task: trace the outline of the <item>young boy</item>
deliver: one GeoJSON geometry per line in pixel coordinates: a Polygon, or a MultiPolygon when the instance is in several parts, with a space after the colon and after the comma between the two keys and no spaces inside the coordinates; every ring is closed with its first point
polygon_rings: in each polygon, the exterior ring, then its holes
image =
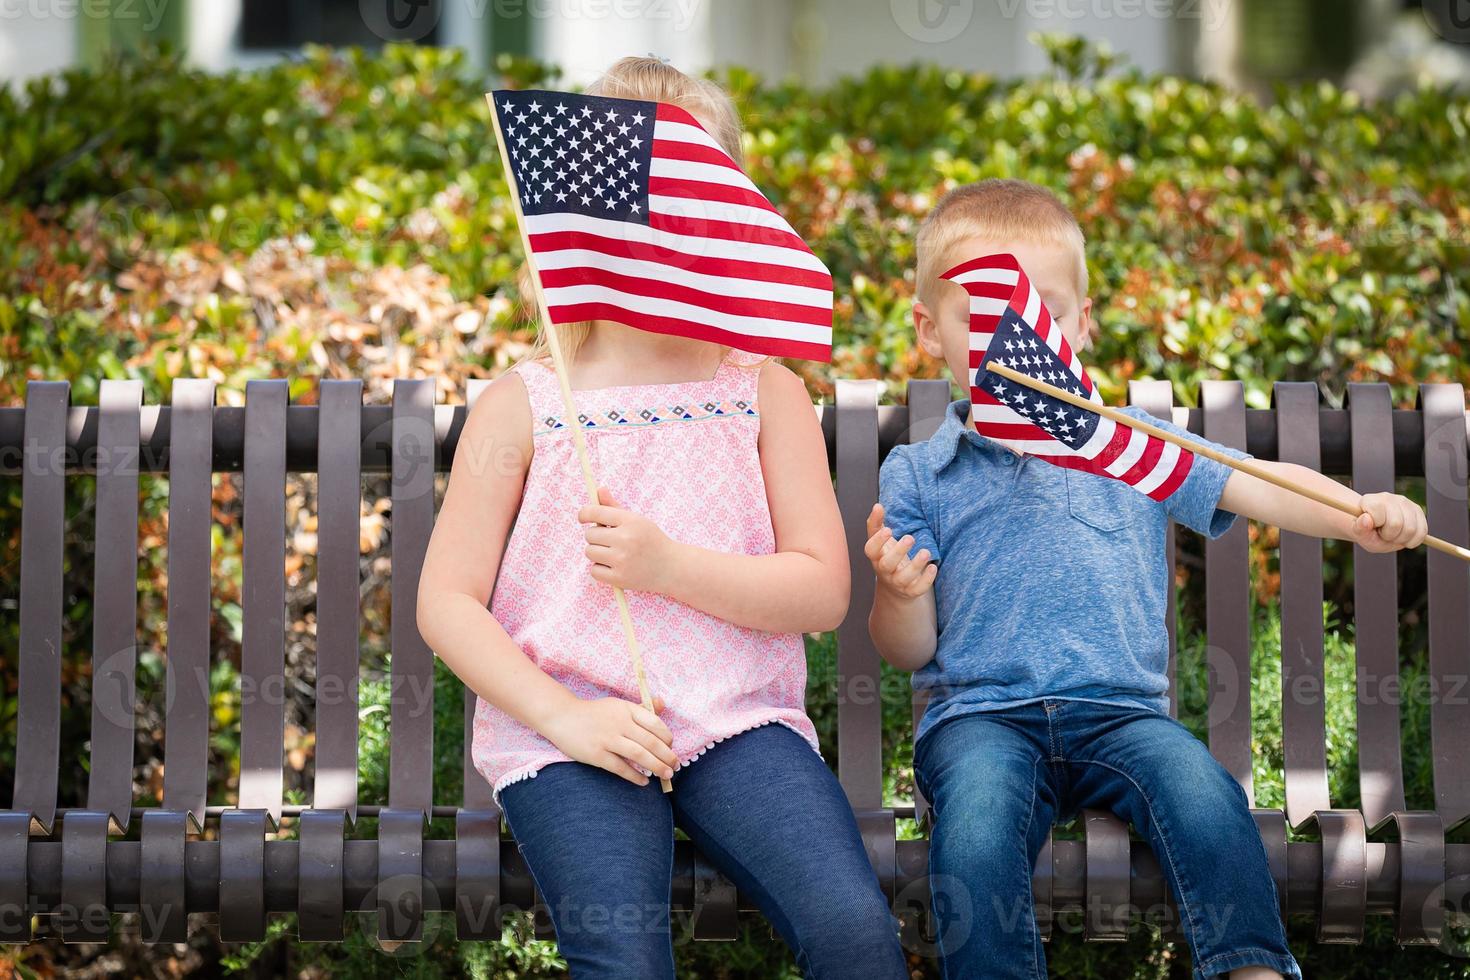
{"type": "MultiPolygon", "coordinates": [[[[1202,743],[1167,715],[1166,526],[1170,518],[1213,539],[1242,515],[1305,534],[1351,540],[1374,552],[1417,546],[1428,530],[1421,508],[1397,494],[1366,494],[1358,520],[1198,455],[1182,485],[1161,504],[1117,480],[1021,456],[974,431],[965,399],[954,403],[928,442],[896,447],[883,465],[866,548],[879,583],[869,627],[880,653],[931,697],[915,736],[916,783],[934,808],[929,872],[936,907],[954,912],[938,924],[945,977],[1046,977],[1043,954],[1033,917],[1031,873],[1052,823],[1085,807],[1112,810],[1147,838],[1174,893],[1198,978],[1302,976],[1287,946],[1266,854],[1243,792],[1202,743]]],[[[989,180],[956,189],[941,200],[918,231],[915,324],[919,344],[969,388],[969,298],[963,287],[937,277],[961,261],[998,252],[1015,254],[1074,350],[1087,348],[1093,329],[1081,230],[1070,212],[1048,190],[1019,181],[989,180]]],[[[1265,463],[1282,474],[1349,502],[1358,496],[1331,479],[1293,464],[1265,463]]]]}

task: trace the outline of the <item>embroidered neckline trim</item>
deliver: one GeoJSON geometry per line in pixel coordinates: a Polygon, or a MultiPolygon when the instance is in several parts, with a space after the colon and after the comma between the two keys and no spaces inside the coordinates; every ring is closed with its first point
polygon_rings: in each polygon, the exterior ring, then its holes
{"type": "MultiPolygon", "coordinates": [[[[758,418],[758,402],[742,400],[711,400],[701,403],[683,403],[657,408],[646,407],[636,411],[627,411],[616,408],[601,412],[585,412],[578,415],[578,423],[585,430],[610,430],[646,428],[654,425],[677,422],[695,422],[726,418],[758,418]]],[[[532,436],[539,436],[569,429],[562,415],[550,415],[538,420],[532,436]]]]}

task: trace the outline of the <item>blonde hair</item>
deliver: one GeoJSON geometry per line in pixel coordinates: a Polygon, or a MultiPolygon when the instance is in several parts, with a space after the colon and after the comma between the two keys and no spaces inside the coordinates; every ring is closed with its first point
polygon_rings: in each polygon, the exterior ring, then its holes
{"type": "Polygon", "coordinates": [[[992,178],[954,188],[944,195],[921,224],[915,240],[916,268],[915,292],[919,300],[932,306],[938,295],[939,276],[958,262],[970,257],[950,254],[961,241],[974,237],[1066,248],[1076,253],[1078,298],[1087,297],[1088,281],[1083,231],[1072,213],[1052,191],[1039,185],[1020,180],[992,178]]]}
{"type": "MultiPolygon", "coordinates": [[[[586,95],[669,103],[684,109],[694,115],[733,160],[741,163],[743,129],[733,100],[720,86],[710,80],[687,75],[656,57],[623,57],[584,90],[586,95]]],[[[558,325],[557,334],[564,358],[570,364],[590,331],[590,321],[558,325]]],[[[539,316],[528,264],[522,263],[517,276],[517,284],[522,304],[535,319],[539,316]]],[[[537,336],[527,359],[537,360],[551,357],[548,341],[538,321],[537,336]]]]}

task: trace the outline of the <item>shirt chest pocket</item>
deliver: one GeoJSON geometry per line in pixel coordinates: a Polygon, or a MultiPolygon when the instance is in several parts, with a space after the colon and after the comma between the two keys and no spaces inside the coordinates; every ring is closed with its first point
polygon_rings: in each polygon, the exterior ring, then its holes
{"type": "Polygon", "coordinates": [[[1133,524],[1136,519],[1140,495],[1137,490],[1117,479],[1067,468],[1066,478],[1069,513],[1073,518],[1090,527],[1103,532],[1119,531],[1133,524]]]}

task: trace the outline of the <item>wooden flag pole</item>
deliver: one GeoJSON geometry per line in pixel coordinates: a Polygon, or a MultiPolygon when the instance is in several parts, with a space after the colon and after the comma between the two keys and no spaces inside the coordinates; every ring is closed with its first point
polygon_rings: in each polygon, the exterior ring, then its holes
{"type": "MultiPolygon", "coordinates": [[[[1137,419],[1109,406],[1099,404],[1015,370],[1006,365],[992,362],[985,365],[985,369],[1014,382],[1019,383],[1057,399],[1098,414],[1113,421],[1145,432],[1187,450],[1225,465],[1354,517],[1363,514],[1361,506],[1339,500],[1275,473],[1251,460],[1238,460],[1143,420],[1137,419]]],[[[1424,538],[1424,545],[1470,562],[1470,550],[1433,536],[1424,538]]]]}
{"type": "MultiPolygon", "coordinates": [[[[511,197],[543,329],[546,334],[560,388],[567,424],[570,429],[576,454],[580,463],[590,504],[599,505],[597,480],[594,475],[581,426],[577,421],[577,414],[567,366],[559,341],[558,332],[551,318],[535,263],[508,153],[492,92],[487,94],[491,117],[506,178],[512,189],[511,197]]],[[[625,593],[620,586],[612,586],[620,615],[625,641],[636,678],[643,706],[650,711],[654,710],[641,655],[625,593]]],[[[671,780],[660,777],[660,784],[665,793],[672,792],[671,780]]]]}

